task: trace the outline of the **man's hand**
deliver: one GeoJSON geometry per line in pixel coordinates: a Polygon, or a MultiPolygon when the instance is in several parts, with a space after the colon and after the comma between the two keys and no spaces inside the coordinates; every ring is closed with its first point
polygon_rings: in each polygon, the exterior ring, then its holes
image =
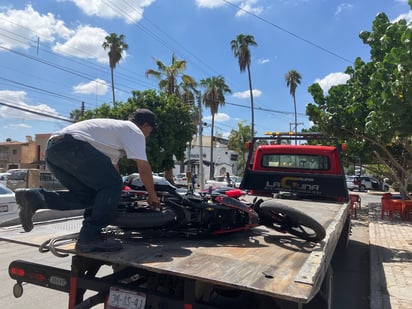
{"type": "Polygon", "coordinates": [[[147,201],[147,202],[152,209],[155,209],[160,210],[161,204],[159,198],[158,199],[157,195],[153,195],[155,196],[148,196],[147,201]]]}

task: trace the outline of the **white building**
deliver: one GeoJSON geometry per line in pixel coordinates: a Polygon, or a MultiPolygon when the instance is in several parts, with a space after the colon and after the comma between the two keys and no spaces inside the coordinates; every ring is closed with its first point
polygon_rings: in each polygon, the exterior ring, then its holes
{"type": "MultiPolygon", "coordinates": [[[[175,167],[173,171],[174,175],[175,175],[181,172],[191,172],[199,175],[198,183],[200,183],[203,174],[203,183],[210,178],[210,166],[211,136],[203,136],[201,141],[198,135],[192,140],[192,144],[188,146],[185,156],[184,165],[181,170],[181,162],[175,161],[175,167]],[[203,168],[201,165],[201,161],[203,161],[203,168]],[[200,158],[202,153],[202,159],[200,158]]],[[[238,155],[235,151],[229,150],[227,146],[229,140],[215,135],[214,140],[213,158],[214,166],[214,176],[225,175],[228,171],[230,175],[238,175],[238,170],[237,161],[238,155]]]]}

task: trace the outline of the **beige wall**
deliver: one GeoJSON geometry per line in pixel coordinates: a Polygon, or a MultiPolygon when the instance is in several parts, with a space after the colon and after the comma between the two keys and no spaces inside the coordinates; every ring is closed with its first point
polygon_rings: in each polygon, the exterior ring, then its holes
{"type": "Polygon", "coordinates": [[[48,138],[52,135],[48,133],[46,134],[35,134],[35,140],[33,141],[31,137],[26,137],[27,141],[23,142],[12,141],[6,142],[0,142],[0,171],[4,171],[11,168],[38,168],[42,170],[46,169],[44,161],[45,161],[45,152],[47,144],[48,138]]]}

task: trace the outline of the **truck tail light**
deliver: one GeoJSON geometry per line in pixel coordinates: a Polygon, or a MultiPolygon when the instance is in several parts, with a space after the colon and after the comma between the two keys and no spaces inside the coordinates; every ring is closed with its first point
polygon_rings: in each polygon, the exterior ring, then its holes
{"type": "Polygon", "coordinates": [[[13,279],[20,283],[25,282],[61,291],[68,292],[70,288],[70,271],[56,268],[50,266],[33,263],[20,260],[16,260],[11,262],[9,266],[9,276],[13,279]]]}

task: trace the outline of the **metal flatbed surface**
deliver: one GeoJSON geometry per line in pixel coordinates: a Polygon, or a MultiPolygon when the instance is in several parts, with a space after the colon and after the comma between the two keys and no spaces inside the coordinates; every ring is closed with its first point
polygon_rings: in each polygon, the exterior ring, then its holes
{"type": "MultiPolygon", "coordinates": [[[[308,243],[289,234],[283,234],[259,226],[251,231],[200,239],[187,239],[178,236],[154,237],[140,237],[124,238],[124,248],[117,252],[91,253],[79,255],[104,261],[110,264],[118,264],[140,268],[159,273],[163,273],[228,287],[244,290],[301,303],[308,303],[318,291],[334,250],[347,215],[347,206],[342,204],[318,203],[306,201],[278,200],[283,204],[298,208],[317,220],[325,227],[327,234],[324,240],[318,244],[308,243]]],[[[36,226],[31,233],[21,233],[21,229],[0,229],[0,239],[40,246],[47,239],[79,231],[81,224],[81,219],[36,226]]],[[[59,251],[75,254],[73,242],[59,247],[59,251]]]]}

